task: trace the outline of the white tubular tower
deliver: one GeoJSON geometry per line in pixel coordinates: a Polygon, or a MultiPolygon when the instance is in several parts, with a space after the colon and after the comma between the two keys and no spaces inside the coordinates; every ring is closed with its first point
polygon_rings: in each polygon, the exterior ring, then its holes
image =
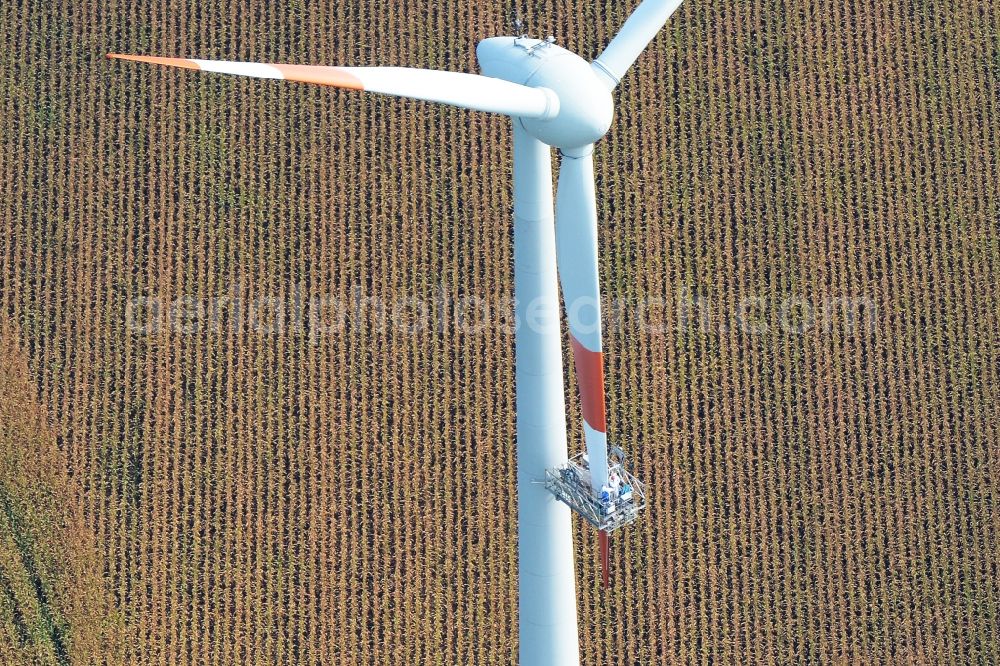
{"type": "Polygon", "coordinates": [[[545,471],[567,461],[567,443],[560,329],[560,306],[557,276],[550,147],[530,136],[514,119],[514,252],[515,296],[517,300],[516,367],[519,571],[519,663],[523,666],[567,666],[579,664],[571,511],[537,481],[545,478],[545,471]]]}

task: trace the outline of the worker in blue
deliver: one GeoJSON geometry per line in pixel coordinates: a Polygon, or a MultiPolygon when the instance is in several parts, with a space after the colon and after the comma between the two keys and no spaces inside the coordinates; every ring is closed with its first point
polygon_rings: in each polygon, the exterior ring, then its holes
{"type": "Polygon", "coordinates": [[[600,499],[606,516],[614,513],[615,509],[615,500],[616,498],[613,490],[611,486],[606,484],[601,488],[600,499]]]}

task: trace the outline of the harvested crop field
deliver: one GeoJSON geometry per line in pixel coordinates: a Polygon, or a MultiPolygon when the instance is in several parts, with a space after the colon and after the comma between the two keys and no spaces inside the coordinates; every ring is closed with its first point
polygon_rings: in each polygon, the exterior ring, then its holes
{"type": "MultiPolygon", "coordinates": [[[[509,30],[517,8],[531,30],[592,58],[613,35],[635,2],[552,0],[545,2],[263,2],[14,2],[0,5],[0,401],[0,495],[0,641],[12,663],[121,662],[143,664],[509,664],[517,657],[510,125],[487,115],[283,82],[228,78],[103,60],[106,51],[272,62],[407,65],[475,71],[474,42],[509,30]],[[45,501],[36,506],[27,478],[45,479],[45,501]]],[[[633,454],[652,495],[647,517],[612,544],[612,591],[600,589],[596,533],[575,524],[583,663],[1000,663],[1000,13],[992,0],[686,2],[616,94],[619,115],[598,154],[603,288],[609,304],[609,429],[633,454]]],[[[582,425],[566,358],[570,421],[577,447],[582,425]]]]}

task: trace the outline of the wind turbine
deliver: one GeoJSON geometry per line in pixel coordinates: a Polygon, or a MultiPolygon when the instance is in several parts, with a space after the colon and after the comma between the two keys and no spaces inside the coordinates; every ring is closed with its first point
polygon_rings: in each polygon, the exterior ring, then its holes
{"type": "Polygon", "coordinates": [[[600,530],[602,579],[608,585],[608,533],[635,520],[645,501],[642,485],[625,470],[624,452],[614,447],[610,464],[606,431],[597,238],[598,226],[593,161],[593,145],[607,133],[613,120],[612,91],[682,0],[644,0],[600,56],[591,63],[548,40],[514,36],[488,38],[477,45],[477,57],[484,75],[394,67],[339,67],[219,61],[113,54],[107,57],[228,74],[287,80],[400,96],[509,116],[513,119],[514,237],[515,287],[517,321],[516,348],[520,664],[558,666],[579,663],[575,586],[570,508],[600,530]],[[558,292],[559,281],[565,303],[583,414],[586,454],[568,459],[558,292]],[[550,148],[555,147],[562,155],[554,217],[550,148]]]}

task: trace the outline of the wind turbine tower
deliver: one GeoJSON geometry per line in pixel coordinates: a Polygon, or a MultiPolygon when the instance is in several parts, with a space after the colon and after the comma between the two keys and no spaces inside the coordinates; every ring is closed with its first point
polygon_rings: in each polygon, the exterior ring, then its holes
{"type": "Polygon", "coordinates": [[[219,61],[112,54],[108,57],[236,75],[287,80],[407,97],[508,116],[513,121],[515,291],[519,326],[516,335],[517,449],[519,571],[519,655],[522,666],[566,666],[580,663],[571,518],[574,511],[599,531],[602,580],[607,588],[609,575],[608,535],[635,520],[645,505],[645,487],[629,472],[624,450],[609,446],[607,438],[599,280],[597,205],[593,161],[594,144],[606,135],[614,117],[613,90],[682,0],[644,0],[600,56],[592,63],[557,45],[552,37],[543,40],[521,35],[490,38],[478,43],[477,56],[483,75],[394,67],[337,67],[219,61]],[[560,285],[566,312],[583,414],[585,452],[568,455],[560,325],[560,285]],[[561,154],[557,196],[553,202],[552,147],[561,154]]]}

